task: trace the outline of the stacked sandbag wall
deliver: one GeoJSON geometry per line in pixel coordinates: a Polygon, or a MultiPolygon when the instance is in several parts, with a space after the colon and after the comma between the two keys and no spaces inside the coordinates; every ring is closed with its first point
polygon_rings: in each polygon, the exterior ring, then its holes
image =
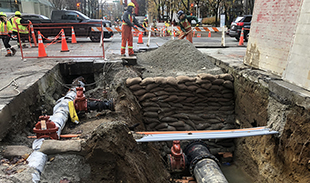
{"type": "Polygon", "coordinates": [[[143,79],[139,77],[133,78],[128,78],[126,81],[126,85],[136,97],[142,108],[143,112],[143,118],[145,126],[148,131],[172,131],[195,130],[213,130],[230,129],[235,128],[234,123],[234,102],[233,77],[229,74],[212,75],[210,74],[200,74],[195,77],[182,76],[172,77],[151,77],[143,79]]]}

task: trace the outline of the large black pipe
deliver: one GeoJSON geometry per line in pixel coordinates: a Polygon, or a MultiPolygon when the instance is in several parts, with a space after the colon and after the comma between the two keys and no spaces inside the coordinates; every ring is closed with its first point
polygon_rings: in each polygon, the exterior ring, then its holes
{"type": "Polygon", "coordinates": [[[219,162],[216,157],[212,155],[208,149],[206,144],[201,141],[193,141],[184,148],[184,152],[187,157],[191,174],[195,177],[197,183],[228,183],[219,166],[219,162]]]}
{"type": "Polygon", "coordinates": [[[114,111],[114,99],[109,99],[111,100],[95,101],[97,100],[91,101],[93,100],[87,100],[87,110],[93,110],[100,111],[108,109],[112,111],[114,111]]]}

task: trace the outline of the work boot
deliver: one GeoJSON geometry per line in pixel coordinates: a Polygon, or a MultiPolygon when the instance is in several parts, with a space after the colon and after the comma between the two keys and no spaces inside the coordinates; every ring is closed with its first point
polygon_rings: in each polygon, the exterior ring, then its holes
{"type": "Polygon", "coordinates": [[[7,54],[4,56],[7,57],[12,56],[12,54],[10,50],[11,49],[7,49],[7,54]]]}
{"type": "Polygon", "coordinates": [[[121,57],[126,57],[126,54],[121,54],[121,57]]]}
{"type": "Polygon", "coordinates": [[[136,56],[136,54],[132,54],[128,56],[132,57],[130,56],[136,56]]]}
{"type": "Polygon", "coordinates": [[[14,56],[16,52],[16,49],[12,47],[11,49],[12,51],[12,56],[14,56]]]}

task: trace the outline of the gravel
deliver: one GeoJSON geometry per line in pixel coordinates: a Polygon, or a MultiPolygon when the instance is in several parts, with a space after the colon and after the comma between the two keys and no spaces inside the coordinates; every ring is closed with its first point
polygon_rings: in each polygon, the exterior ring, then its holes
{"type": "Polygon", "coordinates": [[[166,43],[155,50],[149,52],[141,53],[137,54],[137,60],[138,64],[143,65],[147,70],[143,73],[143,77],[166,76],[173,76],[184,75],[195,76],[199,73],[207,73],[215,75],[223,73],[220,68],[216,66],[204,56],[204,54],[197,50],[193,44],[186,40],[171,40],[166,43]]]}

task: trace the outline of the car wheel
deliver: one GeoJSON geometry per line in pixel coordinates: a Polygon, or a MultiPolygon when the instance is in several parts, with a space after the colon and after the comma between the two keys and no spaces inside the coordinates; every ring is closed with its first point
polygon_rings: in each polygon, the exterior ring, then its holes
{"type": "Polygon", "coordinates": [[[100,42],[101,32],[91,32],[90,37],[91,41],[94,42],[100,42]]]}

